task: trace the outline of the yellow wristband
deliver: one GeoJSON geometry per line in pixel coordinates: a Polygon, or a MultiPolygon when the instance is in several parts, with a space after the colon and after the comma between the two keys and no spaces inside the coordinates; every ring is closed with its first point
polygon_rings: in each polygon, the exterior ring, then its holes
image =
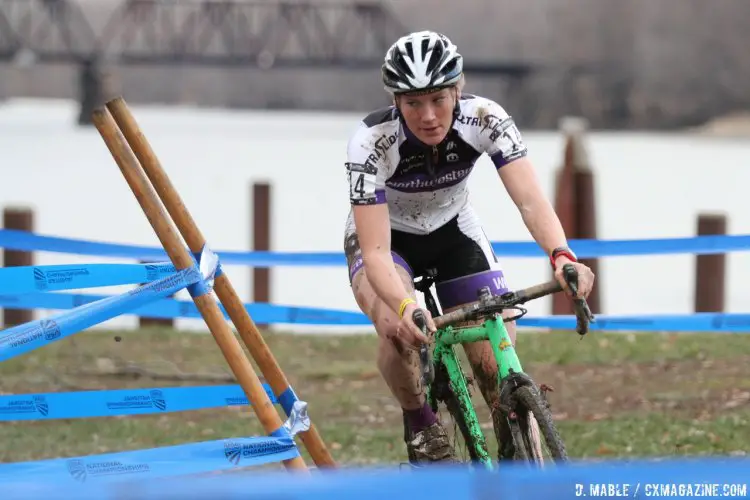
{"type": "Polygon", "coordinates": [[[401,303],[399,309],[399,318],[403,318],[403,316],[405,309],[408,304],[416,304],[415,300],[409,297],[406,297],[401,303]]]}

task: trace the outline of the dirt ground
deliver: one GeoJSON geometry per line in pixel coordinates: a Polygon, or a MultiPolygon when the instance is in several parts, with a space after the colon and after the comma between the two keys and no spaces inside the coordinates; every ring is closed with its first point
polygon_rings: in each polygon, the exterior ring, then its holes
{"type": "Polygon", "coordinates": [[[608,366],[574,365],[563,366],[537,365],[533,367],[535,380],[550,380],[556,390],[554,394],[556,417],[560,419],[601,419],[624,413],[645,412],[659,412],[699,419],[712,419],[728,410],[748,405],[750,401],[750,380],[747,367],[750,362],[750,355],[736,358],[730,363],[706,360],[668,361],[655,361],[639,363],[624,363],[608,366]]]}

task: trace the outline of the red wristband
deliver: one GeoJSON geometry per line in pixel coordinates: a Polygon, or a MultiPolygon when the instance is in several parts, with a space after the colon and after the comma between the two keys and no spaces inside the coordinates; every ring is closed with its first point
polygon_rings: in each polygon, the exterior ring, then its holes
{"type": "Polygon", "coordinates": [[[563,256],[567,257],[570,261],[574,262],[578,262],[576,255],[569,248],[563,247],[559,247],[554,249],[550,255],[550,262],[553,270],[557,269],[555,264],[558,257],[563,256]]]}

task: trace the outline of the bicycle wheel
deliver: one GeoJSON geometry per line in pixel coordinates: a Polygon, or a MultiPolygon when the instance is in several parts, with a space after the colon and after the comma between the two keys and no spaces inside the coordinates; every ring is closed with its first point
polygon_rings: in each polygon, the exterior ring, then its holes
{"type": "MultiPolygon", "coordinates": [[[[528,415],[532,415],[537,424],[543,440],[539,444],[545,446],[554,462],[567,462],[568,458],[564,443],[555,425],[548,405],[541,395],[536,386],[520,386],[515,390],[512,396],[515,402],[515,411],[519,420],[519,425],[523,437],[522,442],[523,450],[518,450],[520,459],[524,459],[541,465],[543,460],[540,450],[535,445],[533,424],[528,415]]],[[[522,443],[516,443],[516,448],[522,443]]]]}

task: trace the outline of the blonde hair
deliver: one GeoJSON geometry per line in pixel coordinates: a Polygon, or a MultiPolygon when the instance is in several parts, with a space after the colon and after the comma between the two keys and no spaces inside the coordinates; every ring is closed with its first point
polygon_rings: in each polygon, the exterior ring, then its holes
{"type": "Polygon", "coordinates": [[[456,87],[459,93],[461,93],[462,92],[465,85],[465,76],[462,72],[462,74],[459,80],[456,84],[456,87]]]}
{"type": "MultiPolygon", "coordinates": [[[[457,92],[456,95],[456,99],[460,98],[462,92],[465,85],[465,77],[463,73],[460,78],[453,87],[446,87],[449,88],[455,88],[457,92]]],[[[387,89],[392,99],[394,105],[397,105],[397,102],[399,94],[395,94],[395,93],[387,89]]]]}

